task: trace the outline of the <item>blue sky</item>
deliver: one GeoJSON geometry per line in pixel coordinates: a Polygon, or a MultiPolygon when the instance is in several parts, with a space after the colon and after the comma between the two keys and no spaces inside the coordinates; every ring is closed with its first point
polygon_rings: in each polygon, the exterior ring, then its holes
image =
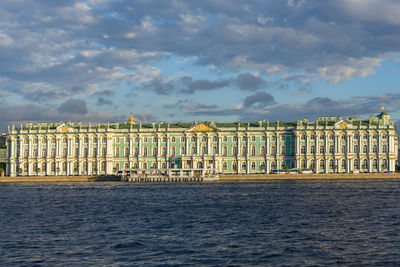
{"type": "Polygon", "coordinates": [[[379,113],[383,104],[397,124],[400,119],[400,2],[396,0],[281,0],[251,0],[247,1],[231,0],[168,1],[138,0],[134,1],[112,0],[16,0],[0,2],[0,96],[2,103],[0,110],[0,130],[5,132],[7,125],[24,123],[28,121],[80,121],[96,123],[127,120],[131,111],[144,123],[153,121],[186,122],[212,120],[220,122],[239,121],[277,120],[292,121],[304,118],[313,120],[319,116],[354,116],[364,119],[370,115],[379,113]]]}

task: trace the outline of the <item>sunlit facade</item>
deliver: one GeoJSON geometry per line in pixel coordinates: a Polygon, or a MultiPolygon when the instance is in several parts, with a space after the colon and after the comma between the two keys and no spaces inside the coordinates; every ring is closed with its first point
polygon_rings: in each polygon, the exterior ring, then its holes
{"type": "Polygon", "coordinates": [[[269,173],[274,169],[311,169],[318,173],[387,172],[394,172],[398,154],[398,138],[389,114],[383,111],[377,116],[370,116],[368,121],[361,121],[354,118],[322,117],[312,123],[305,119],[290,123],[261,121],[253,123],[221,123],[207,122],[188,124],[179,123],[173,124],[164,123],[136,124],[133,116],[125,123],[111,123],[93,126],[70,122],[27,124],[18,128],[12,125],[7,134],[7,167],[6,174],[10,176],[59,175],[91,175],[112,174],[119,170],[134,168],[146,169],[155,168],[161,169],[172,168],[212,168],[221,173],[269,173]]]}

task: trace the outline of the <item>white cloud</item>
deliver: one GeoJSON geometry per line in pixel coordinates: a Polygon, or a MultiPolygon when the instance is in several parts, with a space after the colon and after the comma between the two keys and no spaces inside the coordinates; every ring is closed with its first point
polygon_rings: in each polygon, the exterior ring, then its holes
{"type": "Polygon", "coordinates": [[[3,47],[9,46],[13,43],[13,39],[7,35],[3,33],[0,32],[0,46],[5,46],[3,47]]]}

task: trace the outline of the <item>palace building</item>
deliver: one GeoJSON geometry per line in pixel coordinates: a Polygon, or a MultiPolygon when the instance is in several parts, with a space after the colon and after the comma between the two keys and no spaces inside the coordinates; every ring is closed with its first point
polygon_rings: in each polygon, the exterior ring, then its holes
{"type": "Polygon", "coordinates": [[[26,124],[17,128],[13,125],[6,135],[7,158],[6,175],[12,176],[57,175],[93,175],[112,174],[119,170],[131,168],[138,169],[146,169],[155,168],[159,169],[174,168],[215,169],[220,173],[269,173],[275,169],[312,169],[315,173],[394,172],[398,154],[398,138],[395,127],[390,117],[382,107],[382,112],[376,116],[371,115],[368,120],[357,120],[353,118],[331,117],[321,117],[313,123],[306,119],[295,122],[275,122],[261,121],[249,123],[226,123],[202,122],[169,124],[160,122],[148,124],[136,123],[132,115],[127,122],[90,125],[70,122],[26,124]]]}

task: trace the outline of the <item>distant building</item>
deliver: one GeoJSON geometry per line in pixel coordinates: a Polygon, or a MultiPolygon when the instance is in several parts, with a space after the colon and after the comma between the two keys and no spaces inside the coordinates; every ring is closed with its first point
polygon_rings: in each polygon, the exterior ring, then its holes
{"type": "Polygon", "coordinates": [[[221,123],[207,122],[188,124],[179,123],[173,124],[166,123],[136,124],[133,115],[127,122],[98,125],[93,127],[71,122],[27,124],[16,129],[14,125],[7,133],[7,175],[13,176],[24,175],[71,175],[112,174],[119,170],[134,168],[146,169],[155,168],[215,168],[221,173],[268,173],[274,169],[313,169],[316,173],[347,172],[379,172],[394,171],[398,155],[398,139],[395,128],[389,115],[383,110],[378,116],[370,116],[368,121],[361,121],[354,118],[321,117],[312,123],[305,119],[294,122],[272,122],[261,121],[250,123],[221,123]]]}

